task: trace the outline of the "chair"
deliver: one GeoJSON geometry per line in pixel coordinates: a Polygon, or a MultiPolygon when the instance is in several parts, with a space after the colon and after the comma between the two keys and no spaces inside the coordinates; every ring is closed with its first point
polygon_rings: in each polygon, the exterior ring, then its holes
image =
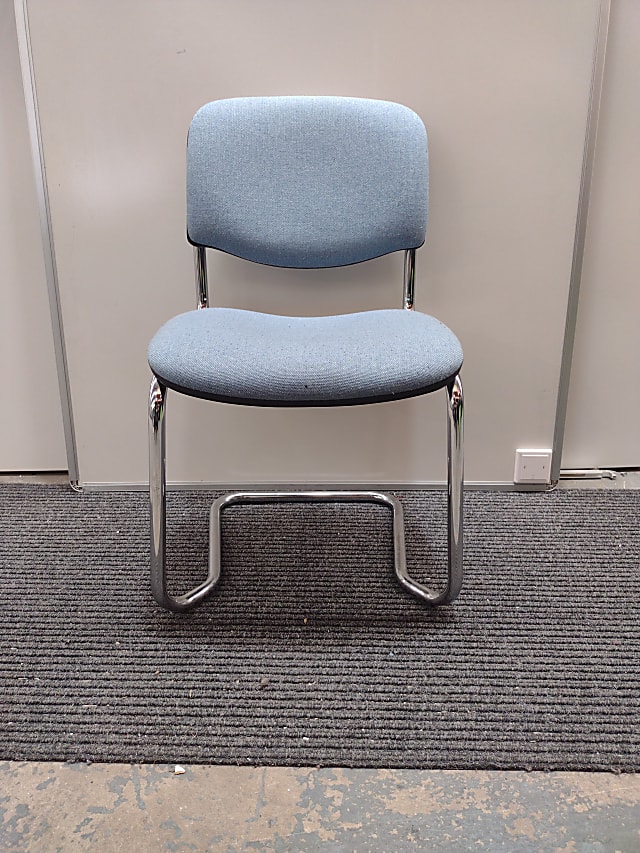
{"type": "Polygon", "coordinates": [[[425,239],[428,187],[427,136],[422,120],[409,108],[386,101],[336,97],[265,97],[228,99],[205,104],[192,119],[187,141],[187,238],[194,247],[198,308],[170,319],[153,337],[147,355],[153,375],[149,407],[151,550],[151,586],[156,602],[171,611],[185,611],[204,600],[220,578],[220,515],[227,506],[240,503],[336,501],[381,503],[392,509],[395,573],[402,586],[431,606],[452,602],[461,590],[463,571],[463,394],[459,374],[464,355],[456,336],[437,319],[414,310],[415,254],[425,239]],[[166,547],[165,415],[167,389],[208,400],[252,406],[343,406],[389,401],[446,389],[448,408],[448,577],[443,589],[430,589],[407,574],[402,506],[395,496],[376,491],[238,492],[216,499],[211,510],[209,571],[206,580],[180,597],[167,593],[166,547]],[[205,249],[212,248],[261,264],[300,269],[349,265],[404,250],[404,307],[334,316],[290,317],[209,306],[205,249]]]}

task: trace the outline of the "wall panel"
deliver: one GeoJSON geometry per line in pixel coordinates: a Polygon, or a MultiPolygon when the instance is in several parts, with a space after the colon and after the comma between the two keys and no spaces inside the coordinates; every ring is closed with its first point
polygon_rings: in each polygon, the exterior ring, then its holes
{"type": "Polygon", "coordinates": [[[640,385],[635,376],[640,360],[640,289],[638,285],[640,264],[640,4],[634,0],[615,0],[612,6],[585,251],[562,463],[564,468],[621,467],[640,467],[640,385]]]}
{"type": "MultiPolygon", "coordinates": [[[[598,5],[597,0],[429,0],[314,2],[236,0],[87,3],[80,0],[28,1],[82,482],[138,482],[146,479],[146,342],[166,317],[194,306],[191,253],[184,240],[184,149],[187,124],[199,105],[215,98],[259,94],[328,93],[394,99],[413,107],[426,121],[431,145],[431,206],[426,249],[418,253],[417,308],[439,315],[457,332],[465,347],[464,379],[467,405],[467,474],[470,481],[510,481],[516,446],[551,446],[598,5]]],[[[445,405],[443,395],[367,408],[326,411],[268,411],[205,404],[173,395],[169,400],[169,477],[181,481],[251,482],[336,481],[417,482],[444,479],[445,405]]],[[[209,268],[215,303],[301,314],[340,311],[401,304],[401,258],[383,258],[370,268],[295,273],[253,267],[231,258],[215,257],[209,268]]]]}
{"type": "Polygon", "coordinates": [[[2,416],[0,420],[0,472],[66,470],[67,465],[38,213],[18,52],[13,4],[7,0],[0,1],[0,387],[2,391],[2,416]]]}

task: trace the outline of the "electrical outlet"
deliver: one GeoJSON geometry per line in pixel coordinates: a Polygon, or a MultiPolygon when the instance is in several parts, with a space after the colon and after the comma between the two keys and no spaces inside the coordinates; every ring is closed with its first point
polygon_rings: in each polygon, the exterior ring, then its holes
{"type": "Polygon", "coordinates": [[[515,455],[515,460],[514,483],[549,483],[552,453],[551,449],[517,449],[515,455]]]}

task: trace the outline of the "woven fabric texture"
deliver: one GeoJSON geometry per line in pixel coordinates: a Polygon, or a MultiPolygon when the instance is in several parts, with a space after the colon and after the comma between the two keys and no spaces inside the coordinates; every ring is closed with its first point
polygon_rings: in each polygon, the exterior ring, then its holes
{"type": "Polygon", "coordinates": [[[235,98],[209,103],[197,112],[189,129],[187,152],[187,232],[192,243],[216,248],[255,262],[285,267],[315,268],[352,264],[398,250],[421,246],[425,238],[428,187],[427,140],[424,124],[411,109],[395,103],[365,99],[329,97],[235,98]]]}
{"type": "MultiPolygon", "coordinates": [[[[469,491],[465,496],[466,576],[461,596],[452,606],[430,610],[404,591],[393,576],[391,513],[383,506],[336,504],[231,507],[223,513],[223,579],[213,596],[190,614],[174,615],[156,606],[149,589],[148,495],[141,493],[73,493],[65,488],[0,487],[0,759],[39,760],[262,764],[469,769],[640,770],[640,491],[580,491],[528,494],[469,491]]],[[[168,548],[172,592],[184,591],[203,579],[207,562],[209,509],[214,494],[177,491],[168,495],[168,548]]],[[[443,580],[446,557],[446,497],[440,492],[403,492],[410,572],[422,582],[443,580]]]]}
{"type": "Polygon", "coordinates": [[[462,348],[454,334],[441,322],[427,315],[412,311],[390,309],[326,317],[286,317],[234,309],[212,308],[184,313],[169,320],[152,339],[148,353],[149,363],[154,374],[170,387],[205,398],[259,404],[344,404],[348,402],[364,403],[413,395],[441,387],[458,372],[462,363],[462,348]]]}

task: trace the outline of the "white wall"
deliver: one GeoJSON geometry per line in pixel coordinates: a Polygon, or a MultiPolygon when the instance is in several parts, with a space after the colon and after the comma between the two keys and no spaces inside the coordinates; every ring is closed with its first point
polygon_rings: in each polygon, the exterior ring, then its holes
{"type": "MultiPolygon", "coordinates": [[[[409,104],[426,120],[431,143],[431,206],[427,245],[418,255],[417,307],[440,316],[460,337],[465,348],[467,478],[471,481],[511,481],[516,446],[551,446],[598,0],[398,0],[346,0],[331,2],[204,0],[95,4],[74,0],[28,0],[80,465],[83,482],[132,482],[146,480],[146,344],[157,327],[174,313],[194,306],[191,253],[184,240],[184,144],[189,119],[202,103],[216,98],[252,94],[325,93],[386,98],[409,104]]],[[[208,404],[172,395],[169,401],[169,477],[175,480],[233,482],[343,481],[417,482],[444,478],[445,408],[443,394],[424,399],[342,410],[257,410],[208,404]]],[[[210,268],[214,302],[291,313],[331,312],[400,304],[401,257],[382,259],[366,268],[299,273],[252,267],[228,257],[216,257],[210,268]]]]}
{"type": "Polygon", "coordinates": [[[636,0],[614,0],[612,7],[599,128],[581,288],[562,463],[564,468],[595,467],[640,467],[640,383],[637,378],[640,359],[640,3],[636,0]]]}
{"type": "Polygon", "coordinates": [[[42,250],[36,194],[31,158],[17,44],[13,4],[10,0],[0,0],[0,387],[2,391],[0,426],[0,471],[24,471],[65,470],[67,466],[42,250]]]}

